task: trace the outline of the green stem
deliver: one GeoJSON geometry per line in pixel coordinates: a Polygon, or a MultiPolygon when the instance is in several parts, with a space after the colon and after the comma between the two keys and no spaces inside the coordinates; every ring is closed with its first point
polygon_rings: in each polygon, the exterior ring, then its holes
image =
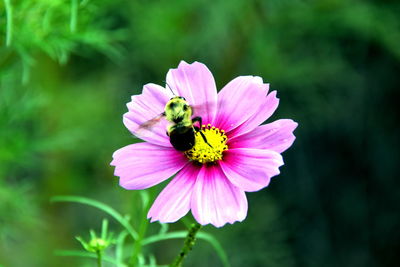
{"type": "Polygon", "coordinates": [[[193,246],[194,246],[196,240],[196,236],[197,232],[201,229],[201,225],[197,223],[196,224],[192,224],[185,239],[183,249],[182,247],[181,251],[175,260],[170,266],[171,267],[181,267],[185,258],[190,251],[191,251],[193,246]]]}
{"type": "Polygon", "coordinates": [[[97,256],[97,263],[98,267],[102,267],[102,250],[101,252],[100,250],[96,252],[97,256]]]}

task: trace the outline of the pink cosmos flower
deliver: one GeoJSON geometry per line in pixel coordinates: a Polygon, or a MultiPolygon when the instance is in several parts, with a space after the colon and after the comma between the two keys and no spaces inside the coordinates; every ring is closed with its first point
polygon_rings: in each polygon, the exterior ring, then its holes
{"type": "MultiPolygon", "coordinates": [[[[120,185],[126,189],[146,189],[162,182],[176,174],[155,200],[148,213],[148,219],[164,223],[175,222],[191,211],[195,219],[202,225],[211,224],[219,228],[227,223],[244,220],[247,214],[248,205],[245,192],[257,191],[267,186],[272,177],[279,174],[279,167],[283,165],[281,153],[291,146],[295,139],[293,132],[298,124],[291,119],[281,119],[265,125],[259,125],[271,116],[278,106],[279,101],[275,91],[268,93],[270,84],[264,84],[261,77],[247,76],[240,76],[228,83],[218,94],[213,76],[204,64],[197,62],[190,64],[182,61],[177,68],[168,71],[166,82],[176,95],[184,97],[191,106],[201,106],[201,113],[195,115],[202,117],[203,126],[202,131],[212,147],[206,145],[200,135],[196,133],[195,146],[189,151],[181,152],[173,148],[166,133],[168,122],[163,118],[147,136],[139,136],[147,142],[128,145],[114,152],[111,165],[115,166],[115,175],[120,177],[120,185]]],[[[123,117],[124,124],[134,135],[138,135],[138,130],[140,125],[162,113],[172,95],[170,90],[155,84],[148,84],[144,86],[142,94],[132,96],[132,101],[127,104],[128,111],[123,117]]]]}

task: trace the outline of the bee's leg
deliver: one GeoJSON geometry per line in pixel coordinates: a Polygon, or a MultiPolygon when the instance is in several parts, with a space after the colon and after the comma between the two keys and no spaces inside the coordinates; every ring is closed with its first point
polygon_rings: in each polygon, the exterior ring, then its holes
{"type": "Polygon", "coordinates": [[[199,126],[200,130],[202,126],[202,118],[198,116],[196,118],[195,116],[192,120],[193,125],[194,123],[199,122],[199,124],[200,128],[199,126]]]}
{"type": "Polygon", "coordinates": [[[168,126],[167,131],[166,129],[166,134],[169,138],[170,137],[170,133],[171,133],[173,129],[172,126],[168,126]]]}
{"type": "Polygon", "coordinates": [[[192,123],[194,123],[198,121],[200,125],[200,127],[194,126],[193,126],[196,132],[199,132],[203,139],[205,143],[209,145],[212,148],[211,144],[209,144],[204,134],[201,130],[202,124],[202,118],[200,117],[196,117],[192,119],[192,123]]]}
{"type": "Polygon", "coordinates": [[[198,132],[199,132],[203,139],[206,144],[208,144],[212,149],[212,145],[208,143],[208,142],[203,132],[199,130],[198,132]]]}

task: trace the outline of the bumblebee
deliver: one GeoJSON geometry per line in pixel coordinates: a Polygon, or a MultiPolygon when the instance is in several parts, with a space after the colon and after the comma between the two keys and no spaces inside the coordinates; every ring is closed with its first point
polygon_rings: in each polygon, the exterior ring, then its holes
{"type": "Polygon", "coordinates": [[[166,103],[165,107],[164,112],[154,119],[145,123],[140,127],[145,128],[150,128],[154,123],[158,121],[163,117],[171,123],[168,127],[166,134],[169,136],[171,145],[178,151],[185,151],[189,150],[194,146],[195,142],[195,133],[198,132],[200,133],[205,143],[212,147],[207,141],[206,137],[204,135],[201,131],[200,128],[202,124],[202,117],[197,116],[192,119],[193,113],[193,109],[188,103],[184,97],[178,96],[174,96],[166,103]],[[198,122],[200,127],[193,125],[198,122]]]}

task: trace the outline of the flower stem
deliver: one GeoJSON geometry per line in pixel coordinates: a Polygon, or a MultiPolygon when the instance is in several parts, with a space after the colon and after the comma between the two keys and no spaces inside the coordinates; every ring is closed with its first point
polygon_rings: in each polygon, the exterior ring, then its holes
{"type": "Polygon", "coordinates": [[[102,267],[102,251],[99,250],[96,252],[97,256],[97,265],[98,267],[102,267]]]}
{"type": "Polygon", "coordinates": [[[195,243],[196,237],[197,232],[201,229],[201,225],[197,223],[196,224],[192,224],[185,239],[183,249],[182,247],[181,251],[175,260],[170,266],[171,267],[181,267],[184,260],[187,255],[192,249],[195,243]]]}

